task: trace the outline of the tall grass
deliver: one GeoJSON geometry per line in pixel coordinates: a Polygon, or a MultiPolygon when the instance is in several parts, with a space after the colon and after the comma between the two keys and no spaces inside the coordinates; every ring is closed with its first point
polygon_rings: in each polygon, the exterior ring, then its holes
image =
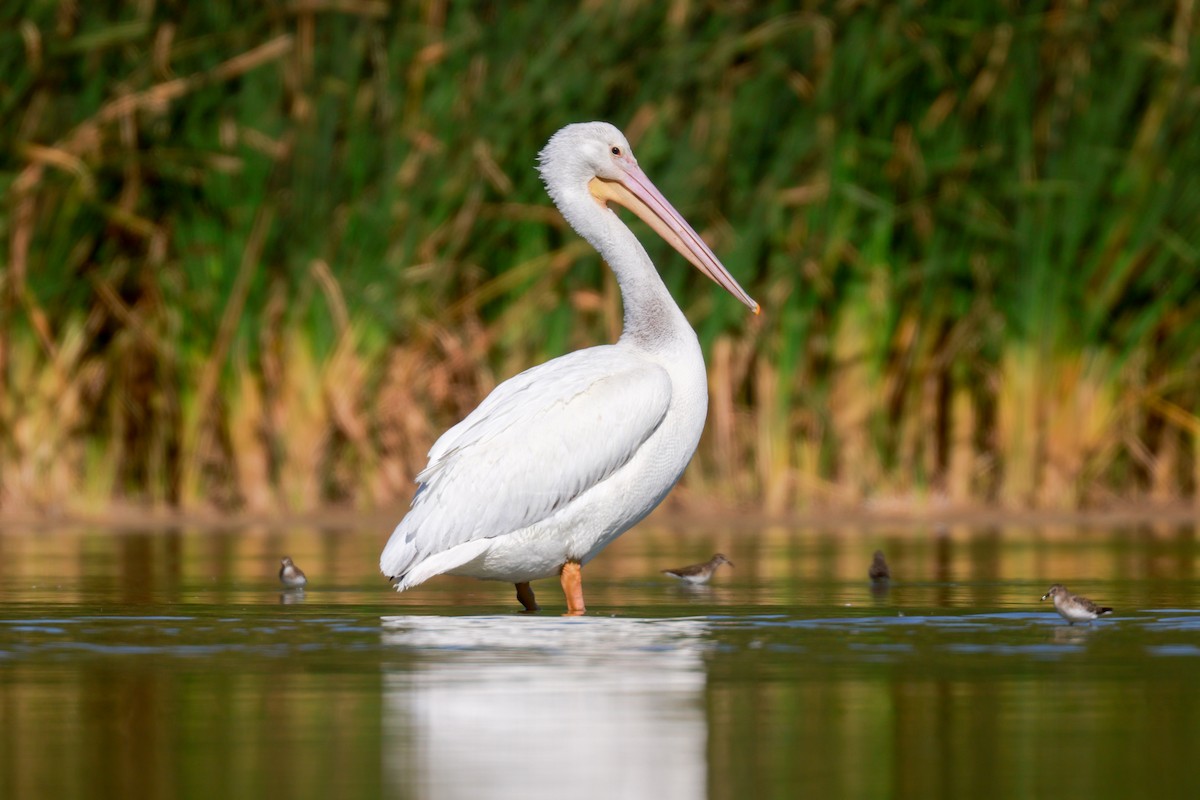
{"type": "Polygon", "coordinates": [[[303,511],[330,504],[377,505],[405,499],[431,440],[507,375],[560,352],[614,338],[620,325],[619,296],[600,260],[565,227],[539,188],[532,162],[544,140],[565,122],[604,117],[626,129],[647,172],[704,234],[766,311],[756,320],[650,237],[646,246],[697,328],[710,359],[711,425],[684,486],[774,512],[835,506],[918,507],[987,503],[1057,508],[1200,498],[1200,234],[1200,90],[1196,4],[826,4],[528,3],[513,6],[344,0],[225,8],[221,4],[33,3],[8,9],[0,29],[0,189],[4,194],[0,280],[0,509],[97,510],[113,505],[303,511]]]}

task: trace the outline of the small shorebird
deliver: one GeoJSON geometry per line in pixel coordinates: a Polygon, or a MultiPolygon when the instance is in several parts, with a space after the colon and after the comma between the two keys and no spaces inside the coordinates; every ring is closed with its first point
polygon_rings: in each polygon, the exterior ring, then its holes
{"type": "Polygon", "coordinates": [[[881,550],[876,550],[873,556],[872,562],[868,570],[868,576],[873,583],[882,583],[887,582],[890,578],[890,570],[888,565],[881,550]]]}
{"type": "Polygon", "coordinates": [[[295,565],[290,557],[285,556],[281,560],[281,566],[279,572],[279,579],[282,584],[289,589],[294,589],[303,587],[307,584],[307,579],[303,571],[295,565]]]}
{"type": "Polygon", "coordinates": [[[662,570],[663,574],[670,575],[690,584],[704,584],[709,581],[720,564],[727,564],[731,567],[735,566],[723,554],[717,553],[709,561],[678,568],[662,570]]]}
{"type": "Polygon", "coordinates": [[[1102,615],[1112,613],[1112,608],[1099,606],[1090,599],[1070,593],[1061,583],[1050,586],[1046,594],[1041,597],[1042,601],[1052,598],[1057,613],[1072,625],[1076,622],[1089,622],[1102,615]]]}

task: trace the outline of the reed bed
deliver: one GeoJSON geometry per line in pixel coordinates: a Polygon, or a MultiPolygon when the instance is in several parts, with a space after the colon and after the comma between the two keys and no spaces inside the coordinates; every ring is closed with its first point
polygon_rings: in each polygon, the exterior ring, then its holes
{"type": "Polygon", "coordinates": [[[527,3],[514,5],[304,0],[249,5],[58,2],[11,7],[0,30],[1,233],[0,292],[0,511],[101,512],[115,508],[304,512],[336,504],[367,509],[405,500],[431,441],[502,379],[538,361],[618,335],[621,305],[612,276],[556,215],[537,183],[533,157],[552,131],[572,120],[607,118],[626,130],[645,168],[765,307],[754,319],[655,240],[646,246],[698,330],[710,362],[710,426],[678,496],[782,512],[828,508],[921,509],[982,506],[1067,509],[1131,502],[1200,503],[1200,135],[1200,11],[1195,3],[806,3],[527,3]]]}

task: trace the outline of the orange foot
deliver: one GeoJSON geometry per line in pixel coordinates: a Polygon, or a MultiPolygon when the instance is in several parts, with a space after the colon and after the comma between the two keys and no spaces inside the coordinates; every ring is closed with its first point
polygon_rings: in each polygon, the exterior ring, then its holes
{"type": "Polygon", "coordinates": [[[575,616],[583,615],[586,611],[584,603],[582,587],[581,564],[576,561],[568,561],[563,567],[560,574],[560,580],[567,603],[567,610],[566,615],[575,616]]]}

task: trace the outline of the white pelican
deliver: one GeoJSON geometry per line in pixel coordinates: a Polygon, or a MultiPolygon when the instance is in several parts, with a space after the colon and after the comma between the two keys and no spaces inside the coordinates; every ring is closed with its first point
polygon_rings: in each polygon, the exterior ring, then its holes
{"type": "Polygon", "coordinates": [[[614,201],[637,214],[691,263],[757,313],[758,305],[735,281],[706,244],[641,171],[624,135],[609,123],[571,124],[554,134],[539,155],[539,172],[553,201],[573,229],[598,250],[617,277],[624,306],[624,331],[617,342],[564,355],[503,381],[469,415],[434,442],[410,510],[394,530],[381,555],[380,570],[402,591],[443,573],[515,583],[519,600],[528,612],[538,609],[529,581],[559,575],[570,616],[585,613],[580,568],[655,508],[679,479],[697,447],[707,412],[707,381],[699,340],[666,288],[641,244],[607,204],[614,201]]]}

